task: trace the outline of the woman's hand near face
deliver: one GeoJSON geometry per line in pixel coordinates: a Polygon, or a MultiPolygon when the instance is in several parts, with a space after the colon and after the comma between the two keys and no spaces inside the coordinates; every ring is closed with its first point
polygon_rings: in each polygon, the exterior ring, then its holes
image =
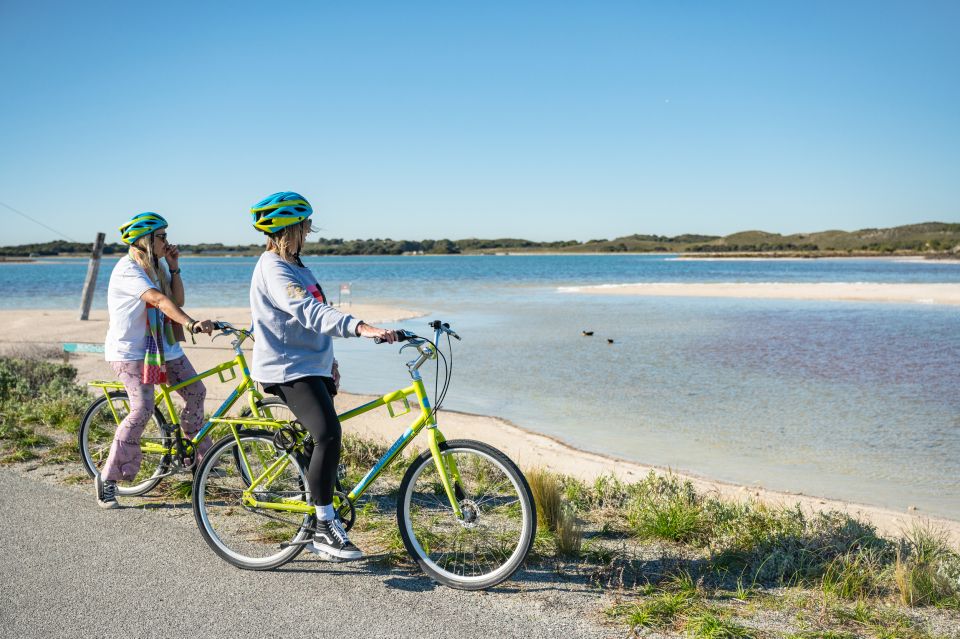
{"type": "Polygon", "coordinates": [[[166,247],[165,259],[170,270],[176,270],[178,267],[179,255],[180,253],[177,245],[169,244],[166,247]]]}
{"type": "Polygon", "coordinates": [[[396,332],[392,330],[380,328],[364,323],[362,323],[359,328],[359,337],[376,338],[380,338],[381,340],[391,344],[396,341],[396,332]]]}

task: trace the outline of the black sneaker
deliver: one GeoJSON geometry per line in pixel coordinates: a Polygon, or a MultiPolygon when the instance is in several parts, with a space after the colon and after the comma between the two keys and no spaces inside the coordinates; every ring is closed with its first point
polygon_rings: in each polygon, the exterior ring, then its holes
{"type": "Polygon", "coordinates": [[[103,480],[102,475],[98,473],[94,478],[94,482],[98,505],[103,508],[108,509],[114,509],[120,507],[116,497],[117,493],[116,481],[103,480]]]}
{"type": "Polygon", "coordinates": [[[363,552],[351,543],[339,520],[317,520],[317,527],[312,544],[305,547],[310,551],[322,555],[326,555],[332,558],[342,560],[357,560],[363,557],[363,552]]]}

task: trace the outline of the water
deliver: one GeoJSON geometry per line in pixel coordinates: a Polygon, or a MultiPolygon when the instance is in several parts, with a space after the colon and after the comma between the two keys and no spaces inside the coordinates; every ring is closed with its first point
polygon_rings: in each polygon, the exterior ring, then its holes
{"type": "MultiPolygon", "coordinates": [[[[735,482],[851,500],[902,509],[912,505],[929,514],[960,518],[960,308],[929,305],[737,299],[620,297],[557,293],[560,286],[641,282],[960,282],[959,264],[888,260],[694,261],[635,256],[356,257],[307,259],[332,299],[340,282],[351,282],[355,300],[393,303],[450,321],[465,340],[456,344],[454,381],[446,404],[448,408],[500,416],[586,449],[735,482]],[[585,328],[596,332],[592,339],[580,335],[585,328]]],[[[52,260],[45,263],[0,265],[0,308],[76,308],[86,268],[83,260],[52,260]]],[[[244,306],[254,258],[183,258],[188,299],[210,305],[244,306]]],[[[357,340],[338,342],[346,391],[376,393],[402,384],[405,372],[394,350],[357,340]]],[[[104,263],[94,304],[103,308],[111,261],[104,263]]],[[[423,332],[424,318],[403,323],[404,327],[423,332]]]]}

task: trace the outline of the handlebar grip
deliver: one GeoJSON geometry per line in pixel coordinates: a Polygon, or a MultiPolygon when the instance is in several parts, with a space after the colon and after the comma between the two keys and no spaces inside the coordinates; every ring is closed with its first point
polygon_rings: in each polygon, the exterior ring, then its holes
{"type": "MultiPolygon", "coordinates": [[[[414,336],[403,329],[395,329],[396,341],[399,342],[405,341],[414,336]]],[[[373,343],[380,344],[386,341],[376,336],[373,343]]]]}
{"type": "MultiPolygon", "coordinates": [[[[227,326],[225,324],[214,320],[213,325],[213,330],[223,330],[227,326]]],[[[202,332],[200,329],[200,321],[196,321],[193,327],[193,333],[198,334],[202,332]]]]}

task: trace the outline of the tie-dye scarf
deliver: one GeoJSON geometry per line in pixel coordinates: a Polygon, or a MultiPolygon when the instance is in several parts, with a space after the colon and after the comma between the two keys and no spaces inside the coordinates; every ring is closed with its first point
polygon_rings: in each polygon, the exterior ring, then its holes
{"type": "Polygon", "coordinates": [[[167,383],[168,379],[164,354],[164,348],[165,344],[173,345],[176,341],[173,332],[172,321],[163,314],[157,307],[147,303],[146,308],[147,322],[145,340],[145,354],[142,380],[144,384],[167,383]]]}

